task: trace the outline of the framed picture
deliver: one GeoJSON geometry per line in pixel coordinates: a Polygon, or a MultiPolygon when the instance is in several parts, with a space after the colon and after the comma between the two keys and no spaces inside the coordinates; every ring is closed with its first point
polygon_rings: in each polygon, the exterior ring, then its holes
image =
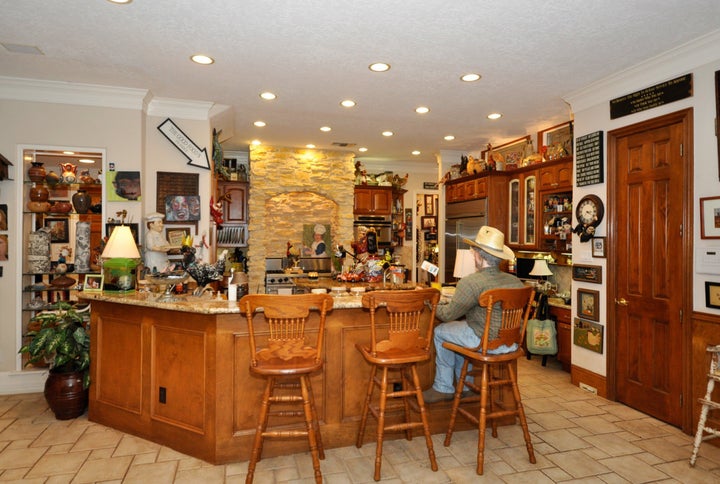
{"type": "Polygon", "coordinates": [[[84,280],[83,291],[90,293],[102,292],[103,286],[103,274],[87,274],[84,280]]]}
{"type": "MultiPolygon", "coordinates": [[[[493,146],[492,149],[494,153],[498,153],[502,155],[506,164],[514,164],[518,167],[522,166],[522,161],[527,144],[531,139],[530,135],[525,136],[497,146],[493,146]]],[[[481,156],[484,160],[487,150],[481,151],[481,156]]]]}
{"type": "Polygon", "coordinates": [[[7,204],[0,204],[0,231],[4,231],[8,230],[8,208],[7,204]]]}
{"type": "Polygon", "coordinates": [[[599,321],[599,291],[583,289],[577,289],[577,299],[578,303],[577,308],[577,313],[578,317],[588,319],[595,321],[599,321]]]}
{"type": "Polygon", "coordinates": [[[141,173],[138,171],[108,171],[106,174],[106,182],[108,187],[113,187],[113,189],[107,191],[107,201],[141,201],[141,173]]]}
{"type": "Polygon", "coordinates": [[[574,322],[573,343],[576,345],[601,354],[603,353],[604,326],[600,324],[576,318],[574,322]]]}
{"type": "Polygon", "coordinates": [[[9,261],[9,242],[7,234],[0,234],[0,261],[9,261]]]}
{"type": "Polygon", "coordinates": [[[572,267],[572,279],[574,280],[599,284],[602,283],[602,266],[586,265],[574,264],[572,267]]]}
{"type": "Polygon", "coordinates": [[[190,235],[190,227],[166,227],[165,230],[165,235],[166,239],[171,246],[175,246],[180,247],[184,238],[190,235]]]}
{"type": "Polygon", "coordinates": [[[115,228],[124,225],[128,226],[130,229],[136,244],[140,245],[139,244],[139,227],[137,223],[124,223],[126,224],[118,223],[106,223],[106,236],[109,238],[115,228]]]}
{"type": "Polygon", "coordinates": [[[413,241],[413,213],[412,209],[405,209],[405,240],[409,241],[413,241]]]}
{"type": "Polygon", "coordinates": [[[705,295],[706,307],[711,308],[720,309],[720,283],[707,281],[705,283],[705,295]]]}
{"type": "Polygon", "coordinates": [[[422,229],[432,229],[437,227],[437,217],[431,216],[423,216],[425,217],[421,217],[421,221],[422,229]]]}
{"type": "Polygon", "coordinates": [[[538,150],[543,146],[547,147],[546,155],[548,160],[552,160],[562,158],[573,155],[573,122],[570,121],[551,127],[538,133],[538,150]]]}
{"type": "Polygon", "coordinates": [[[706,197],[700,199],[701,227],[701,239],[720,239],[720,197],[706,197]]]}
{"type": "Polygon", "coordinates": [[[592,245],[592,256],[598,258],[607,258],[606,249],[606,237],[595,237],[591,239],[592,245]]]}
{"type": "Polygon", "coordinates": [[[51,243],[69,243],[69,222],[67,218],[44,218],[44,226],[50,229],[51,243]]]}
{"type": "Polygon", "coordinates": [[[171,195],[166,197],[165,202],[165,211],[166,221],[171,222],[179,222],[196,221],[200,220],[200,195],[171,195]]]}
{"type": "Polygon", "coordinates": [[[432,195],[428,195],[426,194],[424,198],[424,211],[425,215],[434,215],[435,212],[434,207],[434,196],[432,195]]]}

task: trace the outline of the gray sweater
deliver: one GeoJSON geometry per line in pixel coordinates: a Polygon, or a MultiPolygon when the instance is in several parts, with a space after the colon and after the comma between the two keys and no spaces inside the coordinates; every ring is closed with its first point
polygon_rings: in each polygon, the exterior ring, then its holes
{"type": "MultiPolygon", "coordinates": [[[[450,304],[438,306],[436,316],[442,321],[452,321],[465,318],[468,324],[481,339],[483,335],[486,316],[486,310],[478,305],[479,295],[489,289],[523,287],[523,282],[515,276],[501,271],[496,267],[487,267],[463,278],[459,281],[450,304]]],[[[500,312],[494,314],[491,322],[490,339],[497,337],[501,321],[500,312]]]]}

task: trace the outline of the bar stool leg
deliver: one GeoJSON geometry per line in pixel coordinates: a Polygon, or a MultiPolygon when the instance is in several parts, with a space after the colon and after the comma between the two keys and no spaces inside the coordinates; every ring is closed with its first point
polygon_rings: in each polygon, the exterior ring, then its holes
{"type": "Polygon", "coordinates": [[[356,447],[359,448],[361,447],[364,439],[364,435],[367,421],[368,414],[373,393],[374,389],[374,381],[377,370],[377,366],[372,365],[372,369],[369,380],[366,396],[365,402],[363,408],[358,434],[356,442],[356,447]]]}
{"type": "Polygon", "coordinates": [[[380,481],[381,477],[382,453],[385,421],[385,417],[387,398],[388,372],[388,368],[383,366],[382,373],[382,378],[380,388],[380,395],[376,439],[376,451],[375,464],[374,481],[380,481]]]}
{"type": "Polygon", "coordinates": [[[528,427],[519,389],[517,382],[517,374],[511,363],[507,367],[512,384],[512,389],[517,409],[521,427],[522,428],[530,463],[535,464],[536,460],[532,443],[528,427]]]}
{"type": "MultiPolygon", "coordinates": [[[[431,469],[436,472],[438,469],[428,422],[427,413],[422,394],[422,389],[415,365],[412,365],[411,369],[417,402],[420,412],[428,453],[431,464],[431,469]]],[[[409,422],[409,419],[405,421],[409,422]]]]}
{"type": "Polygon", "coordinates": [[[469,360],[465,359],[462,367],[460,376],[457,384],[447,432],[444,442],[444,446],[448,447],[451,443],[452,436],[454,429],[462,392],[464,388],[469,366],[469,360]]]}
{"type": "Polygon", "coordinates": [[[270,399],[273,392],[274,384],[275,383],[274,378],[268,378],[266,384],[262,399],[253,447],[250,461],[248,467],[248,473],[246,477],[246,484],[251,484],[254,479],[254,473],[257,463],[261,457],[263,442],[263,434],[266,429],[268,420],[269,412],[270,399]]]}
{"type": "Polygon", "coordinates": [[[315,403],[314,395],[310,381],[310,377],[308,374],[308,392],[310,399],[312,414],[312,421],[314,425],[320,460],[325,460],[324,447],[321,435],[319,424],[319,419],[317,409],[315,403]]]}
{"type": "Polygon", "coordinates": [[[313,421],[313,407],[311,400],[309,388],[310,388],[309,375],[302,375],[300,378],[300,382],[302,394],[307,434],[312,458],[315,480],[317,484],[322,484],[322,476],[320,468],[318,444],[315,429],[315,424],[313,421]]]}

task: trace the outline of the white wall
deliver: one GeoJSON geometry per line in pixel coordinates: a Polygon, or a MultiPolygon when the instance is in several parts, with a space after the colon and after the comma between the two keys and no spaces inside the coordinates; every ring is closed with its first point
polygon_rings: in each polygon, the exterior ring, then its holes
{"type": "MultiPolygon", "coordinates": [[[[16,353],[21,337],[20,323],[21,317],[21,278],[23,257],[21,215],[25,202],[21,184],[23,164],[19,151],[21,145],[34,145],[106,151],[106,162],[115,162],[116,169],[139,171],[144,173],[142,202],[107,202],[104,215],[114,215],[115,211],[126,209],[133,220],[143,225],[142,217],[146,212],[155,210],[155,172],[159,170],[183,172],[188,171],[200,173],[200,194],[210,193],[210,171],[187,166],[184,157],[155,127],[169,116],[199,145],[212,149],[208,112],[213,104],[153,99],[146,90],[94,86],[0,77],[0,152],[15,165],[9,169],[12,180],[0,181],[0,203],[9,205],[10,260],[2,263],[3,275],[0,279],[0,394],[41,391],[45,379],[43,372],[20,371],[21,359],[16,353]]],[[[201,231],[207,231],[209,219],[209,200],[203,200],[201,231]]]]}
{"type": "MultiPolygon", "coordinates": [[[[720,32],[688,44],[566,96],[574,111],[575,137],[602,130],[605,140],[609,131],[691,107],[694,111],[694,204],[694,234],[693,241],[695,247],[720,247],[720,243],[700,239],[699,198],[720,195],[717,146],[714,133],[715,121],[715,103],[714,72],[720,69],[720,32]],[[609,116],[609,100],[616,98],[686,74],[693,73],[693,96],[689,98],[635,114],[611,120],[609,116]]],[[[606,349],[600,354],[572,345],[572,364],[606,376],[606,349]]],[[[693,281],[693,310],[720,315],[720,311],[706,308],[704,297],[704,282],[709,279],[720,283],[720,276],[699,275],[695,266],[693,281]]],[[[591,258],[589,243],[580,243],[578,235],[573,235],[573,263],[588,263],[601,266],[607,274],[607,259],[591,258]]],[[[573,200],[580,200],[583,196],[591,193],[600,196],[607,206],[607,183],[574,188],[573,200]]],[[[600,289],[600,322],[607,321],[607,302],[612,296],[606,294],[607,286],[605,281],[600,289]]],[[[580,287],[597,289],[597,284],[589,285],[573,282],[572,295],[580,287]]],[[[602,223],[598,228],[597,236],[606,236],[607,223],[602,223]]],[[[603,163],[606,173],[603,179],[607,180],[607,164],[603,163]]],[[[575,301],[573,299],[573,314],[576,314],[575,301]]]]}

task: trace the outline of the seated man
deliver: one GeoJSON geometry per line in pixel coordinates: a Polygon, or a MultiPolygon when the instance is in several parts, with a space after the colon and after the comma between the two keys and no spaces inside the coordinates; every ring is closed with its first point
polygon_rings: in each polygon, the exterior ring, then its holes
{"type": "MultiPolygon", "coordinates": [[[[504,245],[504,234],[496,228],[484,226],[479,230],[475,240],[463,239],[472,249],[477,272],[463,278],[458,283],[453,297],[449,304],[438,306],[436,317],[443,322],[434,329],[434,342],[436,353],[436,372],[432,388],[422,392],[425,402],[430,403],[452,399],[455,391],[455,383],[459,378],[464,358],[456,353],[443,347],[442,343],[446,341],[467,347],[475,347],[480,346],[486,319],[486,310],[478,305],[479,295],[489,289],[523,287],[523,282],[514,275],[500,271],[499,266],[502,261],[514,259],[514,254],[510,248],[504,245]]],[[[492,320],[490,334],[490,339],[497,335],[500,325],[500,317],[492,320]]],[[[513,351],[517,348],[501,348],[496,353],[513,351]]]]}

